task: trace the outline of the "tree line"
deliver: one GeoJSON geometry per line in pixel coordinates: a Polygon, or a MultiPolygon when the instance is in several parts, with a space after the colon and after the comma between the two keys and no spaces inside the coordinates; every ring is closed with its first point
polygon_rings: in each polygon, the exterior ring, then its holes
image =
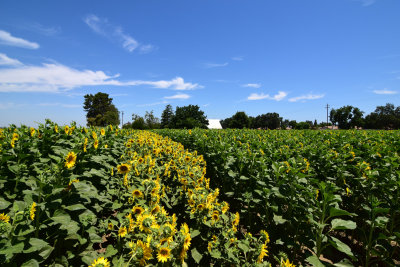
{"type": "MultiPolygon", "coordinates": [[[[377,106],[375,111],[364,117],[364,112],[358,108],[349,105],[336,109],[331,109],[330,114],[330,122],[317,123],[308,120],[299,122],[292,120],[284,119],[276,112],[262,114],[254,117],[248,115],[243,111],[238,111],[232,116],[220,121],[222,128],[229,128],[278,129],[317,129],[329,125],[337,125],[339,129],[350,129],[354,128],[375,129],[400,129],[400,106],[395,107],[393,104],[388,103],[384,106],[377,106]]],[[[132,114],[132,121],[124,124],[122,128],[143,129],[173,128],[178,129],[207,128],[208,122],[207,118],[197,105],[189,105],[177,108],[173,111],[172,106],[167,104],[161,115],[161,119],[156,117],[153,111],[147,111],[143,117],[136,114],[132,114]]],[[[96,95],[88,94],[84,96],[84,109],[87,113],[87,126],[93,126],[120,125],[119,113],[108,94],[99,92],[96,95]]]]}
{"type": "MultiPolygon", "coordinates": [[[[163,111],[160,119],[155,116],[153,111],[147,111],[143,117],[136,114],[132,114],[132,121],[124,124],[122,128],[143,129],[172,128],[180,129],[207,128],[208,122],[207,118],[197,105],[190,105],[176,108],[174,112],[171,105],[167,105],[163,111]]],[[[84,103],[83,107],[86,112],[87,124],[89,126],[98,126],[103,127],[109,125],[119,125],[120,123],[118,110],[112,102],[112,98],[110,98],[108,94],[99,92],[94,95],[88,94],[84,96],[84,103]]]]}

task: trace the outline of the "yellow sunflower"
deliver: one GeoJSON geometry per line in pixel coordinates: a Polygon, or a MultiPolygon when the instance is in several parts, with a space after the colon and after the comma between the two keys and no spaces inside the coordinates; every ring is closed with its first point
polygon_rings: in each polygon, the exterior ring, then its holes
{"type": "Polygon", "coordinates": [[[187,233],[185,236],[184,243],[183,245],[185,250],[188,250],[191,244],[191,237],[190,233],[187,233]]]}
{"type": "Polygon", "coordinates": [[[110,267],[110,263],[107,259],[103,257],[99,257],[99,258],[94,260],[92,264],[92,265],[88,266],[91,267],[110,267]]]}
{"type": "Polygon", "coordinates": [[[102,128],[100,132],[103,137],[105,134],[105,130],[102,128]]]}
{"type": "Polygon", "coordinates": [[[34,202],[33,202],[30,209],[30,218],[33,222],[35,216],[36,208],[37,204],[34,202]]]}
{"type": "Polygon", "coordinates": [[[138,198],[143,198],[143,194],[140,190],[136,189],[132,191],[132,193],[133,197],[138,198]]]}
{"type": "Polygon", "coordinates": [[[171,251],[169,247],[161,247],[158,252],[157,256],[158,262],[163,262],[163,263],[167,261],[171,258],[171,253],[170,253],[171,251]]]}
{"type": "Polygon", "coordinates": [[[144,209],[142,207],[138,206],[134,206],[132,209],[132,213],[136,215],[139,215],[143,213],[144,211],[144,209]]]}
{"type": "Polygon", "coordinates": [[[151,259],[152,255],[152,251],[149,245],[150,244],[145,243],[140,240],[138,240],[136,244],[135,253],[136,251],[136,257],[139,261],[139,263],[141,266],[145,266],[147,260],[151,259]]]}
{"type": "Polygon", "coordinates": [[[97,140],[96,138],[93,145],[95,149],[97,149],[99,144],[98,138],[97,140]]]}
{"type": "Polygon", "coordinates": [[[4,213],[0,214],[0,221],[2,221],[6,223],[9,223],[10,216],[4,213]]]}
{"type": "Polygon", "coordinates": [[[123,174],[125,174],[129,172],[131,168],[131,166],[125,163],[117,166],[118,173],[123,174]]]}
{"type": "Polygon", "coordinates": [[[75,164],[76,163],[77,155],[73,152],[69,152],[65,159],[65,167],[69,168],[68,169],[72,168],[75,164]]]}
{"type": "Polygon", "coordinates": [[[281,261],[280,266],[283,267],[295,267],[295,265],[291,263],[290,263],[289,259],[285,259],[287,260],[285,262],[282,258],[281,261]]]}
{"type": "Polygon", "coordinates": [[[155,218],[153,215],[147,214],[141,214],[137,219],[137,223],[139,227],[140,231],[143,231],[148,233],[152,231],[151,230],[150,228],[156,226],[155,218]]]}
{"type": "Polygon", "coordinates": [[[113,230],[114,227],[112,223],[108,223],[108,230],[113,230]]]}
{"type": "Polygon", "coordinates": [[[127,230],[125,226],[122,227],[121,226],[118,232],[118,234],[121,238],[122,237],[126,236],[127,232],[127,230]]]}
{"type": "Polygon", "coordinates": [[[261,250],[259,255],[257,259],[257,263],[261,263],[263,262],[263,258],[268,255],[267,245],[265,244],[264,243],[261,247],[261,250]]]}

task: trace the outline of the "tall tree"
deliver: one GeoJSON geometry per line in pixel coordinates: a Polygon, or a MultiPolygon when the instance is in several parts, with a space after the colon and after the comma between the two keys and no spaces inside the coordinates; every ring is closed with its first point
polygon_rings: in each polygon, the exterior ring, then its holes
{"type": "Polygon", "coordinates": [[[353,128],[357,126],[363,126],[364,121],[363,120],[363,112],[359,108],[351,106],[345,106],[338,109],[332,109],[330,113],[330,117],[333,124],[337,123],[339,128],[342,129],[348,129],[353,128]]]}
{"type": "Polygon", "coordinates": [[[174,128],[184,128],[188,129],[197,128],[207,128],[208,122],[207,118],[204,114],[204,112],[200,110],[199,106],[195,105],[189,105],[187,106],[181,107],[177,107],[175,113],[175,115],[172,120],[172,124],[174,128]]]}
{"type": "Polygon", "coordinates": [[[172,123],[174,115],[174,113],[170,104],[168,104],[165,108],[163,112],[162,111],[161,120],[161,128],[172,128],[172,123]]]}
{"type": "Polygon", "coordinates": [[[159,118],[155,117],[152,109],[152,111],[148,112],[147,110],[146,113],[144,117],[144,120],[148,129],[156,129],[160,128],[160,122],[159,118]]]}
{"type": "Polygon", "coordinates": [[[377,106],[374,112],[366,116],[365,120],[365,124],[366,128],[373,129],[399,129],[400,127],[400,107],[399,105],[396,109],[393,104],[388,103],[384,106],[377,106]]]}
{"type": "Polygon", "coordinates": [[[109,98],[109,94],[99,92],[94,95],[90,94],[86,94],[84,97],[84,110],[88,113],[86,114],[87,120],[87,126],[105,126],[110,124],[113,125],[118,125],[120,121],[119,120],[119,115],[118,110],[112,103],[112,98],[109,98]]]}

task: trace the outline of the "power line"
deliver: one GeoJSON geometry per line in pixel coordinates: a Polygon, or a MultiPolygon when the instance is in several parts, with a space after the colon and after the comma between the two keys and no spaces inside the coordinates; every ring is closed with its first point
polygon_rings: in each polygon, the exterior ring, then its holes
{"type": "MultiPolygon", "coordinates": [[[[329,116],[328,113],[330,106],[327,104],[325,108],[327,109],[327,120],[326,120],[327,122],[327,126],[329,129],[328,124],[329,124],[328,120],[329,116]]],[[[332,129],[333,129],[333,128],[332,127],[332,129]]]]}

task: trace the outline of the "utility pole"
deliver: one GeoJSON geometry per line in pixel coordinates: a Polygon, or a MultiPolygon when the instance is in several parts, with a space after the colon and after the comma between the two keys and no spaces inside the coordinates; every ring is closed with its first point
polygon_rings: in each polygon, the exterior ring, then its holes
{"type": "MultiPolygon", "coordinates": [[[[329,107],[328,103],[326,106],[327,112],[327,128],[329,129],[328,123],[329,125],[328,121],[328,117],[329,117],[328,113],[330,105],[329,107]]],[[[333,130],[333,127],[332,128],[333,130]]]]}
{"type": "Polygon", "coordinates": [[[123,127],[123,119],[124,111],[121,111],[122,119],[122,123],[121,130],[123,127]]]}

